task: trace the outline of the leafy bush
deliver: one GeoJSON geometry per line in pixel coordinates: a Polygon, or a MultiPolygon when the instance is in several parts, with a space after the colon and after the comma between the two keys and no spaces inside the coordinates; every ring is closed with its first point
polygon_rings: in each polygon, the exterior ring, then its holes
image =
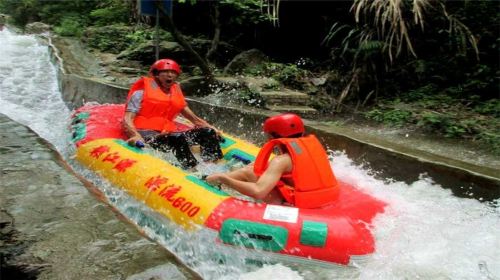
{"type": "Polygon", "coordinates": [[[422,90],[415,90],[404,96],[402,100],[397,99],[389,101],[385,101],[376,108],[368,111],[363,115],[368,119],[373,120],[387,125],[399,127],[406,126],[414,126],[427,132],[450,138],[473,140],[488,146],[495,154],[500,154],[500,117],[500,101],[497,99],[485,101],[480,101],[478,96],[471,96],[469,100],[455,99],[444,94],[428,95],[422,94],[422,90]],[[406,99],[406,103],[401,101],[406,99]],[[414,100],[409,103],[408,100],[414,100]]]}
{"type": "Polygon", "coordinates": [[[287,86],[299,89],[303,89],[304,85],[301,81],[308,75],[308,71],[300,68],[295,64],[290,64],[292,63],[284,64],[271,62],[269,63],[265,63],[261,65],[256,66],[245,69],[245,74],[253,75],[258,76],[264,76],[271,77],[287,86]]]}
{"type": "MultiPolygon", "coordinates": [[[[148,41],[154,40],[156,37],[156,32],[153,28],[139,27],[132,32],[125,35],[125,37],[129,42],[132,45],[128,48],[133,48],[139,45],[148,41]]],[[[160,41],[174,41],[172,34],[162,29],[160,29],[159,32],[159,37],[160,41]]]]}
{"type": "Polygon", "coordinates": [[[500,154],[500,135],[497,131],[496,133],[491,131],[484,131],[479,134],[477,138],[482,142],[487,144],[495,154],[500,154]]]}
{"type": "Polygon", "coordinates": [[[115,1],[109,6],[105,6],[92,11],[89,16],[94,20],[94,25],[99,26],[104,26],[116,24],[121,23],[127,23],[129,19],[129,11],[126,5],[126,1],[115,1]]]}
{"type": "Polygon", "coordinates": [[[85,43],[87,43],[89,47],[97,49],[104,52],[119,53],[124,50],[129,46],[130,42],[126,38],[127,34],[131,33],[132,28],[122,25],[111,25],[113,26],[99,27],[90,27],[85,30],[83,39],[85,43]]]}
{"type": "Polygon", "coordinates": [[[498,118],[500,118],[500,100],[498,99],[493,99],[480,103],[473,108],[474,111],[478,113],[483,114],[492,115],[498,118]]]}
{"type": "Polygon", "coordinates": [[[374,109],[364,114],[366,118],[374,120],[392,126],[400,127],[407,123],[411,121],[412,117],[412,113],[411,112],[398,109],[383,110],[379,109],[374,109]]]}
{"type": "Polygon", "coordinates": [[[54,31],[58,34],[62,36],[73,36],[80,37],[83,33],[83,27],[81,21],[78,17],[70,16],[62,19],[60,25],[54,27],[54,31]]]}
{"type": "MultiPolygon", "coordinates": [[[[108,52],[117,54],[127,49],[134,49],[139,45],[155,38],[155,30],[144,26],[137,26],[133,27],[120,24],[103,27],[90,27],[85,30],[85,35],[83,39],[88,45],[89,47],[97,49],[104,52],[108,52]]],[[[172,35],[168,32],[160,29],[160,41],[173,41],[172,35]]]]}

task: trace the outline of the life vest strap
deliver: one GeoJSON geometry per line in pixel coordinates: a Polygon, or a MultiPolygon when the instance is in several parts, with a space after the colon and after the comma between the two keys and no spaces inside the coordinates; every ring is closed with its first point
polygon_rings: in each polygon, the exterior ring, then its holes
{"type": "Polygon", "coordinates": [[[279,180],[276,186],[283,197],[287,203],[289,203],[292,205],[296,204],[295,203],[295,194],[294,196],[295,189],[292,187],[286,184],[281,180],[279,180]]]}

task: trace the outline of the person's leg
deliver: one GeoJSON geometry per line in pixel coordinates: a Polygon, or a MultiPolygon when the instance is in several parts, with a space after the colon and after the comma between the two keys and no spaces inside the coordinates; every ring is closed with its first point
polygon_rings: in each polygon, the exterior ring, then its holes
{"type": "Polygon", "coordinates": [[[172,151],[174,155],[181,164],[183,168],[187,169],[190,168],[195,167],[198,163],[196,159],[191,152],[186,137],[183,133],[177,133],[161,134],[157,132],[151,133],[147,133],[140,132],[147,144],[148,144],[153,148],[163,152],[172,151]]]}
{"type": "Polygon", "coordinates": [[[223,157],[222,151],[219,142],[219,138],[214,129],[205,127],[199,128],[192,129],[186,132],[186,136],[187,136],[190,142],[200,144],[200,154],[203,160],[208,161],[215,161],[223,157]]]}

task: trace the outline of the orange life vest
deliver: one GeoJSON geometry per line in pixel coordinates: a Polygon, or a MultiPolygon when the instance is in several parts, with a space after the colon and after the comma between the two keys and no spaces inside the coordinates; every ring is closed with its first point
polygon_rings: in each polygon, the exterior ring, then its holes
{"type": "Polygon", "coordinates": [[[271,140],[264,145],[257,156],[254,165],[254,172],[259,177],[267,168],[269,159],[273,150],[277,147],[290,155],[293,166],[291,173],[282,175],[282,179],[292,179],[293,187],[285,185],[281,180],[277,187],[278,189],[288,203],[300,208],[318,208],[333,202],[338,196],[339,191],[337,181],[332,170],[325,150],[317,138],[313,134],[298,138],[280,138],[271,140]]]}
{"type": "Polygon", "coordinates": [[[137,90],[143,89],[144,93],[141,105],[141,109],[137,113],[134,119],[134,124],[137,129],[152,130],[163,132],[175,131],[176,127],[174,120],[179,113],[184,109],[187,104],[179,84],[175,83],[171,86],[169,94],[164,93],[157,84],[153,78],[144,77],[134,83],[129,92],[127,100],[129,100],[133,93],[137,90]]]}

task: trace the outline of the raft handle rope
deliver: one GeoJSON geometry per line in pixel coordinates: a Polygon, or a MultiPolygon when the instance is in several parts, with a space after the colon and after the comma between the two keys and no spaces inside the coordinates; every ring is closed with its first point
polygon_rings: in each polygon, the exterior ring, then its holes
{"type": "Polygon", "coordinates": [[[268,241],[269,241],[273,240],[273,237],[269,235],[260,234],[254,233],[248,233],[240,232],[239,230],[235,230],[232,232],[236,235],[242,236],[243,237],[247,237],[253,239],[268,241]]]}
{"type": "Polygon", "coordinates": [[[251,161],[251,160],[248,159],[236,154],[233,154],[231,157],[238,160],[242,162],[246,165],[252,162],[251,161]]]}

